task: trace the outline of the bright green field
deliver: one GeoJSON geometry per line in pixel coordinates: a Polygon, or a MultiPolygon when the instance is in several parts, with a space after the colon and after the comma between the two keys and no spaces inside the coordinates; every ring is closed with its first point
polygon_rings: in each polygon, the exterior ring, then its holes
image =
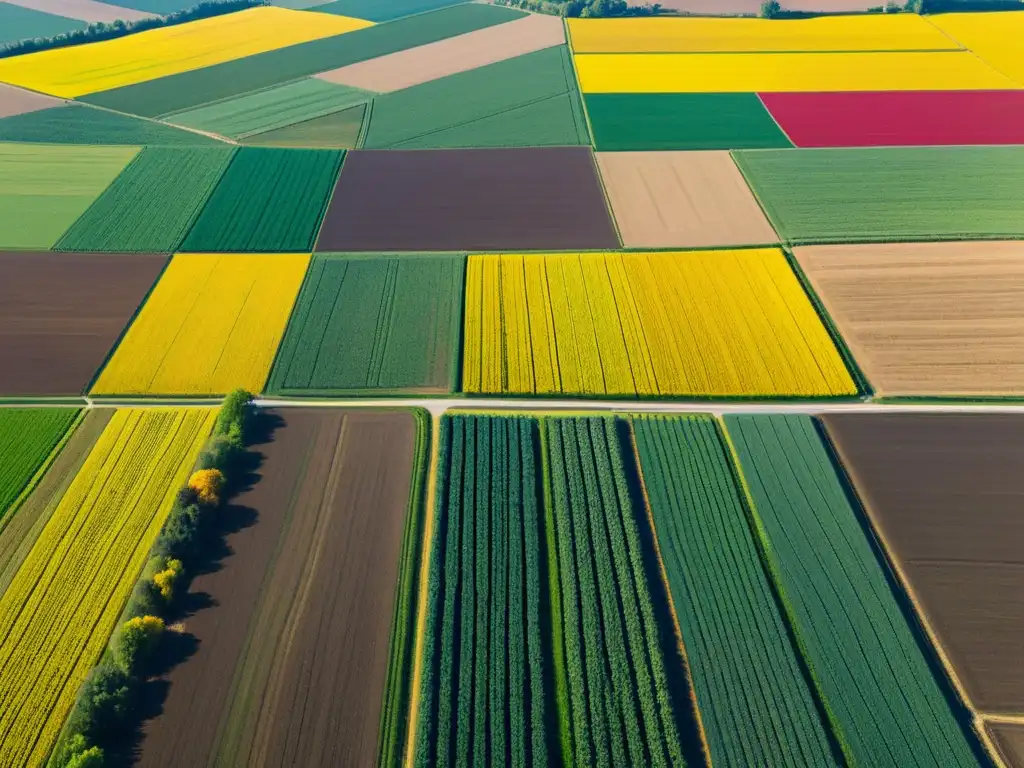
{"type": "Polygon", "coordinates": [[[773,594],[716,421],[709,417],[634,417],[633,430],[663,564],[679,621],[713,764],[741,766],[841,766],[831,749],[828,723],[817,712],[814,695],[803,675],[796,647],[791,643],[783,616],[773,594]]]}
{"type": "Polygon", "coordinates": [[[317,254],[312,263],[270,377],[267,391],[292,394],[370,390],[409,390],[423,392],[453,392],[457,387],[465,261],[464,255],[345,256],[317,254]]]}
{"type": "Polygon", "coordinates": [[[68,105],[12,116],[0,120],[0,141],[110,145],[199,145],[224,146],[223,142],[208,136],[129,116],[78,105],[68,105]]]}
{"type": "Polygon", "coordinates": [[[376,97],[374,102],[364,146],[368,148],[434,148],[573,145],[589,144],[589,139],[567,47],[557,46],[376,97]]]}
{"type": "Polygon", "coordinates": [[[181,251],[202,252],[311,252],[316,235],[344,155],[343,151],[242,147],[236,153],[195,224],[181,246],[181,251]]]}
{"type": "Polygon", "coordinates": [[[80,412],[74,408],[2,408],[0,412],[0,530],[2,530],[7,512],[61,439],[80,412]]]}
{"type": "Polygon", "coordinates": [[[803,415],[726,416],[724,420],[754,505],[754,513],[776,584],[786,603],[798,638],[851,764],[886,768],[978,766],[979,762],[922,650],[923,639],[909,624],[891,584],[811,418],[803,415]]]}
{"type": "Polygon", "coordinates": [[[113,147],[36,144],[0,144],[0,249],[49,249],[107,187],[139,151],[138,146],[113,147]]]}
{"type": "Polygon", "coordinates": [[[914,147],[740,151],[733,154],[779,235],[795,243],[1024,237],[1024,147],[914,147]]]}
{"type": "Polygon", "coordinates": [[[166,122],[214,133],[236,139],[241,139],[306,121],[336,112],[371,99],[373,94],[359,89],[330,83],[313,78],[303,80],[197,108],[167,117],[166,122]]]}
{"type": "Polygon", "coordinates": [[[72,251],[168,253],[174,251],[188,232],[231,160],[236,149],[226,146],[197,148],[146,147],[59,241],[56,249],[72,251]]]}

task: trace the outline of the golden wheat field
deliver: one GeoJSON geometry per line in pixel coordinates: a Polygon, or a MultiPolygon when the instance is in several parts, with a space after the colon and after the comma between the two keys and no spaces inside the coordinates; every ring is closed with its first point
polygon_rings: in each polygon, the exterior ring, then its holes
{"type": "Polygon", "coordinates": [[[481,393],[727,397],[855,395],[856,387],[841,357],[781,251],[776,248],[707,252],[629,253],[471,256],[468,262],[463,383],[466,393],[481,393]]]}
{"type": "Polygon", "coordinates": [[[257,393],[262,390],[310,259],[309,255],[178,254],[174,258],[92,389],[92,395],[219,395],[241,387],[257,393]]]}

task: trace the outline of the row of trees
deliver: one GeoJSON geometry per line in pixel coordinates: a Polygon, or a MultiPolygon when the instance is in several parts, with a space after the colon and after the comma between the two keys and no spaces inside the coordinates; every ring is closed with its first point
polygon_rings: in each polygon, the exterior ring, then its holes
{"type": "Polygon", "coordinates": [[[211,536],[212,519],[240,473],[249,430],[252,394],[238,389],[225,399],[213,430],[186,485],[178,491],[175,502],[163,526],[104,655],[83,684],[67,724],[49,763],[54,768],[97,768],[105,764],[104,748],[123,736],[136,725],[139,694],[163,641],[167,620],[174,615],[178,602],[188,585],[186,565],[197,566],[211,536]]]}
{"type": "Polygon", "coordinates": [[[499,4],[537,12],[566,17],[624,17],[657,15],[661,10],[661,5],[657,3],[649,3],[641,5],[630,5],[624,0],[494,0],[499,4]]]}

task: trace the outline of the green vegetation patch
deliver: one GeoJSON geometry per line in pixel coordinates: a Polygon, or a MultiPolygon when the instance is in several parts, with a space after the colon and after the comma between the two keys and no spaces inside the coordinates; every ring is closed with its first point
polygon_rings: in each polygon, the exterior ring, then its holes
{"type": "Polygon", "coordinates": [[[351,149],[357,146],[367,107],[366,103],[343,110],[282,128],[253,135],[243,140],[246,145],[310,148],[332,148],[351,149]]]}
{"type": "Polygon", "coordinates": [[[340,111],[356,104],[365,104],[374,94],[357,88],[333,84],[312,77],[293,83],[226,100],[166,117],[168,122],[218,134],[235,139],[242,139],[258,134],[282,128],[340,111]]]}
{"type": "Polygon", "coordinates": [[[268,391],[292,394],[370,390],[412,390],[422,392],[452,392],[457,388],[465,262],[464,255],[343,256],[318,254],[312,263],[269,380],[268,391]]]}
{"type": "Polygon", "coordinates": [[[602,151],[679,150],[707,150],[790,147],[791,143],[754,93],[667,93],[663,94],[589,94],[585,98],[596,149],[602,151]]]}
{"type": "Polygon", "coordinates": [[[108,186],[139,151],[137,147],[69,146],[46,144],[13,144],[0,144],[0,249],[49,249],[108,186]]]}
{"type": "Polygon", "coordinates": [[[204,68],[85,96],[81,100],[120,111],[151,117],[167,115],[381,56],[506,22],[524,15],[521,11],[486,4],[468,3],[397,21],[284,48],[204,68]]]}
{"type": "Polygon", "coordinates": [[[235,148],[190,148],[146,147],[56,244],[58,250],[86,252],[145,252],[168,253],[176,250],[197,218],[211,193],[230,163],[235,148]]]}
{"type": "Polygon", "coordinates": [[[801,415],[726,416],[724,418],[751,498],[757,529],[775,581],[812,674],[850,764],[878,766],[976,766],[980,763],[922,649],[925,639],[908,622],[883,564],[847,495],[846,488],[810,417],[801,415]]]}
{"type": "Polygon", "coordinates": [[[7,513],[60,441],[79,414],[79,410],[74,408],[2,408],[0,412],[0,530],[4,528],[7,513]]]}
{"type": "Polygon", "coordinates": [[[354,17],[376,22],[383,22],[463,3],[468,0],[390,0],[386,3],[379,0],[337,0],[311,9],[319,12],[354,17]]]}
{"type": "Polygon", "coordinates": [[[224,145],[217,139],[190,131],[181,130],[161,123],[79,105],[67,105],[17,115],[0,120],[0,141],[111,145],[224,145]]]}
{"type": "Polygon", "coordinates": [[[168,15],[192,8],[204,0],[117,0],[116,4],[122,7],[148,12],[163,16],[168,15]]]}
{"type": "Polygon", "coordinates": [[[830,746],[829,727],[817,710],[814,695],[803,674],[798,650],[790,641],[785,620],[774,595],[716,421],[707,416],[685,417],[635,417],[633,425],[637,449],[666,576],[681,629],[712,763],[726,765],[817,766],[840,765],[830,746]]]}
{"type": "Polygon", "coordinates": [[[1024,236],[1024,147],[930,147],[822,149],[739,151],[733,155],[780,236],[794,243],[953,239],[1024,236]]]}
{"type": "Polygon", "coordinates": [[[373,105],[364,146],[368,148],[428,148],[581,145],[590,144],[567,46],[556,46],[377,97],[373,105]]]}
{"type": "Polygon", "coordinates": [[[0,2],[0,46],[27,39],[48,37],[75,30],[83,29],[88,26],[86,22],[51,14],[5,2],[0,2]]]}
{"type": "Polygon", "coordinates": [[[302,150],[244,147],[238,150],[180,249],[195,252],[311,252],[318,229],[339,171],[344,152],[332,150],[302,150]]]}

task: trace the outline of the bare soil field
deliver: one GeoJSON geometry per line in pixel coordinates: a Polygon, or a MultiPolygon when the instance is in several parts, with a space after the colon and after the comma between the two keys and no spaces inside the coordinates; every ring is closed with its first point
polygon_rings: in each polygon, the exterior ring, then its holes
{"type": "Polygon", "coordinates": [[[112,22],[117,20],[132,21],[148,18],[155,18],[155,14],[93,0],[4,0],[7,2],[27,8],[64,17],[93,23],[98,22],[112,22]]]}
{"type": "Polygon", "coordinates": [[[168,256],[148,254],[99,254],[24,252],[0,252],[0,396],[29,395],[78,395],[86,389],[165,266],[168,256]]]}
{"type": "Polygon", "coordinates": [[[623,242],[626,247],[695,247],[775,244],[778,238],[727,151],[673,152],[619,152],[597,153],[597,161],[623,242]]]}
{"type": "Polygon", "coordinates": [[[223,560],[193,580],[190,593],[198,609],[183,620],[183,636],[196,650],[166,675],[167,694],[160,713],[145,724],[139,763],[144,766],[363,766],[374,765],[402,540],[411,487],[416,426],[412,413],[290,408],[262,413],[279,424],[267,442],[257,448],[263,456],[259,479],[223,512],[230,527],[223,560]]]}
{"type": "Polygon", "coordinates": [[[875,390],[882,395],[974,395],[995,396],[1024,394],[1024,242],[948,242],[797,247],[793,252],[875,390]]]}
{"type": "Polygon", "coordinates": [[[1024,724],[994,723],[989,722],[985,727],[996,746],[1000,756],[1009,768],[1024,768],[1024,724]]]}
{"type": "Polygon", "coordinates": [[[450,251],[616,249],[619,244],[589,147],[492,149],[352,151],[347,155],[319,236],[317,251],[450,251]]]}
{"type": "Polygon", "coordinates": [[[9,117],[64,105],[64,100],[9,85],[0,83],[0,118],[9,117]]]}
{"type": "Polygon", "coordinates": [[[383,93],[402,89],[565,43],[564,25],[560,17],[532,14],[520,19],[325,72],[316,76],[326,81],[383,93]]]}
{"type": "Polygon", "coordinates": [[[1020,662],[1020,639],[1024,631],[1024,519],[1024,416],[1001,414],[908,413],[828,414],[821,418],[874,526],[909,585],[912,596],[936,635],[972,706],[982,713],[1024,713],[1024,666],[1020,662]]]}

